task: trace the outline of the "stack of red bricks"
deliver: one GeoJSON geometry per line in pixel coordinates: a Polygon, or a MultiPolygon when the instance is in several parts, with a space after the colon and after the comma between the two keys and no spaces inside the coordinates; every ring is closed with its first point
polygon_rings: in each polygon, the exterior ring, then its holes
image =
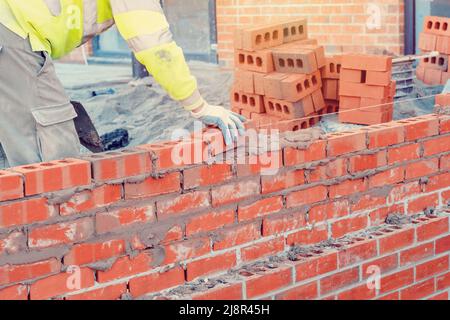
{"type": "Polygon", "coordinates": [[[302,128],[317,124],[319,116],[327,112],[322,90],[321,69],[326,64],[324,48],[318,45],[316,40],[307,38],[307,21],[303,19],[283,23],[267,25],[261,27],[238,29],[235,35],[235,82],[232,92],[232,106],[233,110],[255,121],[257,125],[261,126],[279,122],[280,120],[305,119],[302,128]]]}
{"type": "Polygon", "coordinates": [[[336,55],[334,56],[326,57],[326,65],[321,70],[321,74],[323,86],[322,87],[322,91],[326,104],[327,109],[327,113],[333,113],[339,111],[339,84],[341,68],[342,60],[342,55],[336,55]]]}
{"type": "Polygon", "coordinates": [[[424,27],[424,32],[420,33],[419,44],[419,48],[425,53],[435,51],[439,51],[439,56],[422,59],[417,69],[417,78],[427,84],[432,85],[444,85],[450,78],[449,62],[450,48],[450,18],[431,16],[425,18],[424,27]]]}
{"type": "Polygon", "coordinates": [[[396,90],[396,85],[395,81],[391,80],[392,72],[392,57],[371,55],[355,54],[347,54],[342,57],[342,67],[340,77],[340,102],[339,121],[347,123],[370,125],[388,122],[392,121],[393,115],[393,102],[396,90]]]}

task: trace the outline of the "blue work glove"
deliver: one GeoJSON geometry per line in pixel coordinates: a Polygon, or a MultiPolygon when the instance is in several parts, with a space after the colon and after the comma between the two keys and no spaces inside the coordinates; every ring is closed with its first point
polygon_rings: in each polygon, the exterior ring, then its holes
{"type": "Polygon", "coordinates": [[[200,109],[201,110],[191,111],[191,115],[195,118],[201,120],[204,124],[217,127],[222,131],[226,145],[229,145],[233,143],[233,141],[237,141],[238,135],[245,135],[245,129],[243,124],[246,120],[246,118],[220,106],[213,106],[205,103],[200,109]]]}

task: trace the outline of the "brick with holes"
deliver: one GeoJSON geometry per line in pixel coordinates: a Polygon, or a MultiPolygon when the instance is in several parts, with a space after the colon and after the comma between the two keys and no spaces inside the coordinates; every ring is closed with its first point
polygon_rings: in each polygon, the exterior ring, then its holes
{"type": "Polygon", "coordinates": [[[269,73],[275,71],[273,59],[272,52],[271,50],[262,50],[255,52],[246,51],[242,50],[236,50],[235,55],[235,65],[240,68],[245,70],[265,73],[269,73]]]}
{"type": "Polygon", "coordinates": [[[315,112],[313,100],[310,95],[297,102],[292,102],[275,99],[265,98],[265,102],[267,106],[266,111],[269,115],[272,115],[284,119],[292,119],[301,118],[312,114],[315,112]]]}
{"type": "Polygon", "coordinates": [[[283,80],[282,81],[282,90],[283,100],[291,102],[296,102],[306,97],[322,87],[322,82],[319,70],[314,73],[309,75],[303,75],[299,74],[291,75],[283,80]]]}
{"type": "Polygon", "coordinates": [[[291,73],[309,74],[318,70],[318,67],[315,53],[313,50],[303,49],[286,49],[280,50],[274,49],[273,54],[274,61],[276,72],[291,73]]]}
{"type": "Polygon", "coordinates": [[[304,40],[308,37],[307,20],[305,19],[298,19],[290,21],[289,21],[285,23],[282,25],[283,31],[283,37],[284,43],[290,43],[294,41],[303,40],[304,40]]]}

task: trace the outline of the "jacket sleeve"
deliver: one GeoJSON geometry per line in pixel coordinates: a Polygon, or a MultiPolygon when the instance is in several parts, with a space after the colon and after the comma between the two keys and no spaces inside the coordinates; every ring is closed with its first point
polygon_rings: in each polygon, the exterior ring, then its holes
{"type": "Polygon", "coordinates": [[[169,25],[161,7],[159,0],[110,0],[111,7],[113,12],[114,19],[120,33],[127,42],[139,62],[141,62],[153,76],[158,83],[164,88],[173,99],[179,101],[186,110],[193,110],[201,106],[204,102],[198,90],[196,80],[191,74],[182,50],[173,40],[169,25]]]}

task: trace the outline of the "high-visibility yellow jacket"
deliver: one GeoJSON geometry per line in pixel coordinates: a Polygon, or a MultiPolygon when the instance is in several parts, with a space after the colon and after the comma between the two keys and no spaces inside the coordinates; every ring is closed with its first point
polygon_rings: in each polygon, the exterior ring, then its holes
{"type": "Polygon", "coordinates": [[[200,106],[203,102],[197,88],[197,82],[190,72],[181,49],[173,41],[169,26],[158,0],[0,0],[0,23],[8,28],[23,38],[29,37],[32,47],[34,51],[47,51],[53,58],[59,58],[67,54],[96,35],[116,24],[119,31],[139,60],[148,70],[173,99],[180,101],[187,110],[192,110],[200,106]]]}

